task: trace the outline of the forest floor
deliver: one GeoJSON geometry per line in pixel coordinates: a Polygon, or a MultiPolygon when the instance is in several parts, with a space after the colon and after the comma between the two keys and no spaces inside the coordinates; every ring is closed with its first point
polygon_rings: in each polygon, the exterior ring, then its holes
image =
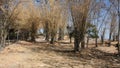
{"type": "Polygon", "coordinates": [[[113,46],[109,47],[105,46],[100,46],[96,48],[94,48],[94,45],[89,45],[90,47],[86,49],[82,50],[78,53],[75,53],[71,50],[73,50],[73,44],[69,44],[71,43],[64,41],[66,42],[58,42],[53,45],[51,45],[47,43],[44,41],[39,42],[35,43],[32,43],[23,41],[19,41],[19,42],[12,44],[6,47],[5,49],[0,52],[0,68],[120,68],[120,57],[116,56],[115,54],[117,51],[115,47],[113,46]]]}

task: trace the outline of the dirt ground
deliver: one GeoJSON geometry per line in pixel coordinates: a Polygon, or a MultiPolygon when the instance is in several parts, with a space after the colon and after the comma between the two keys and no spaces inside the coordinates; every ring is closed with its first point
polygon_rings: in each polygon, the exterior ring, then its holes
{"type": "Polygon", "coordinates": [[[62,41],[55,44],[56,45],[51,45],[47,43],[44,41],[39,42],[35,43],[32,43],[23,41],[19,41],[19,42],[12,44],[8,46],[3,50],[0,53],[0,68],[120,68],[120,59],[115,53],[117,52],[114,46],[108,47],[104,46],[100,46],[97,48],[88,48],[83,50],[82,49],[80,53],[75,53],[71,50],[73,50],[73,45],[66,41],[67,42],[62,42],[62,41]]]}

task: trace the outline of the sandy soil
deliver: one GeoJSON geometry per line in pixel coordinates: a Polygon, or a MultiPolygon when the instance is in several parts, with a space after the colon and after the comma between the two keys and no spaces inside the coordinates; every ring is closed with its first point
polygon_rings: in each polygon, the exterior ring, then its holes
{"type": "Polygon", "coordinates": [[[70,44],[67,42],[56,43],[55,45],[51,45],[45,42],[45,41],[34,43],[27,42],[23,41],[19,41],[19,42],[12,44],[8,46],[2,51],[0,53],[0,68],[120,68],[120,61],[118,57],[114,56],[114,54],[116,51],[117,50],[113,47],[101,47],[103,46],[96,48],[90,48],[83,50],[79,53],[76,53],[72,52],[73,48],[73,44],[70,44]]]}

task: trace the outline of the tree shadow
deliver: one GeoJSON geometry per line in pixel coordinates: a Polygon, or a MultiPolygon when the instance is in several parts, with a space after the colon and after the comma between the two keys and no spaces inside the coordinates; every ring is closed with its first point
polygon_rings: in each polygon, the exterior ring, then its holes
{"type": "Polygon", "coordinates": [[[36,41],[35,43],[39,44],[40,43],[47,43],[47,41],[36,41]]]}
{"type": "Polygon", "coordinates": [[[64,44],[72,44],[69,42],[59,42],[57,43],[64,44]]]}
{"type": "Polygon", "coordinates": [[[63,53],[74,53],[74,50],[70,49],[72,50],[68,49],[70,50],[65,49],[63,50],[55,49],[52,51],[63,53]]]}
{"type": "MultiPolygon", "coordinates": [[[[120,64],[120,57],[117,56],[117,54],[111,53],[107,53],[102,51],[95,48],[91,48],[83,49],[79,52],[75,53],[70,43],[69,46],[65,43],[67,46],[66,47],[59,45],[58,46],[54,45],[50,45],[44,42],[41,43],[39,42],[35,44],[37,46],[35,47],[30,47],[32,48],[29,47],[27,48],[34,52],[40,53],[42,51],[43,52],[50,53],[48,52],[53,52],[60,56],[68,57],[72,57],[70,59],[74,60],[78,60],[81,61],[81,59],[85,61],[91,61],[91,59],[95,59],[102,60],[106,62],[105,65],[106,63],[113,64],[120,64]],[[70,48],[65,48],[68,47],[70,48]]],[[[65,44],[63,43],[65,42],[61,43],[59,44],[65,44]]]]}

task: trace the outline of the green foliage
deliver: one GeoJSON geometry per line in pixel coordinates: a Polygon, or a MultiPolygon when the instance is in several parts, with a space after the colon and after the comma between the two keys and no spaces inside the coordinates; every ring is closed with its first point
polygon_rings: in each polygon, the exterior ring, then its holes
{"type": "Polygon", "coordinates": [[[98,34],[98,30],[97,30],[96,26],[90,23],[87,23],[87,32],[86,32],[90,38],[99,38],[98,34]]]}

